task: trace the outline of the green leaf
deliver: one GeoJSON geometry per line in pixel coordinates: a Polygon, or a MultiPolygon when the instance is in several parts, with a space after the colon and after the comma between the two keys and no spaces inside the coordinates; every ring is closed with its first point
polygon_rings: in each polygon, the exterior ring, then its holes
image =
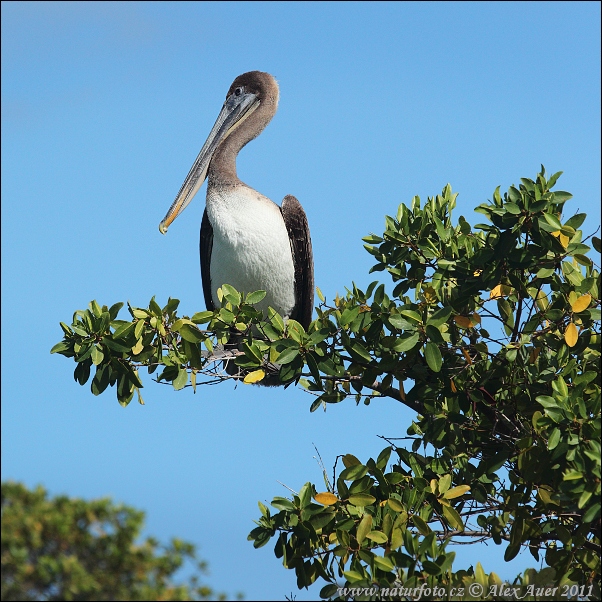
{"type": "Polygon", "coordinates": [[[261,364],[263,361],[263,355],[257,344],[254,342],[250,344],[246,341],[242,343],[241,347],[244,352],[247,359],[257,364],[261,364]]]}
{"type": "Polygon", "coordinates": [[[239,292],[232,286],[228,284],[223,284],[221,288],[224,298],[234,306],[239,306],[241,302],[241,296],[239,292]]]}
{"type": "MultiPolygon", "coordinates": [[[[352,454],[345,454],[342,458],[343,463],[346,468],[350,468],[350,467],[363,464],[358,458],[352,454]]],[[[365,472],[360,475],[363,476],[367,471],[367,467],[365,472]]],[[[361,478],[359,477],[353,477],[349,480],[353,480],[353,478],[361,478]]]]}
{"type": "Polygon", "coordinates": [[[298,347],[290,347],[283,350],[278,356],[275,363],[282,364],[287,364],[291,362],[299,355],[300,351],[298,347]]]}
{"type": "Polygon", "coordinates": [[[563,203],[572,198],[574,196],[570,193],[565,191],[555,191],[553,194],[553,202],[556,203],[563,203]]]}
{"type": "Polygon", "coordinates": [[[62,341],[53,346],[50,352],[51,354],[56,353],[61,353],[70,349],[69,345],[64,341],[62,341]]]}
{"type": "Polygon", "coordinates": [[[435,327],[431,325],[427,325],[425,329],[426,334],[431,341],[436,344],[444,344],[445,342],[442,336],[440,331],[435,327]]]}
{"type": "Polygon", "coordinates": [[[113,339],[125,339],[133,332],[135,328],[135,324],[132,322],[127,322],[117,327],[113,334],[113,339]]]}
{"type": "Polygon", "coordinates": [[[565,224],[565,226],[567,226],[571,227],[575,230],[576,230],[582,225],[584,221],[587,216],[585,213],[578,213],[580,214],[576,214],[569,219],[565,224]]]}
{"type": "Polygon", "coordinates": [[[155,300],[155,297],[153,296],[149,303],[149,308],[153,314],[157,317],[161,317],[162,315],[162,310],[155,300]]]}
{"type": "Polygon", "coordinates": [[[187,384],[188,378],[188,374],[186,370],[182,368],[179,368],[177,377],[173,380],[172,384],[175,390],[180,390],[187,384]]]}
{"type": "Polygon", "coordinates": [[[550,407],[554,408],[558,407],[558,403],[557,402],[553,397],[547,396],[537,396],[536,401],[545,408],[549,408],[550,407]]]}
{"type": "Polygon", "coordinates": [[[547,223],[551,226],[556,230],[561,230],[562,226],[559,220],[555,216],[548,213],[544,213],[543,216],[547,223]]]}
{"type": "Polygon", "coordinates": [[[350,571],[344,571],[343,574],[345,578],[349,581],[349,583],[353,584],[353,583],[364,579],[364,576],[360,573],[356,571],[352,570],[348,570],[350,571]]]}
{"type": "Polygon", "coordinates": [[[442,510],[445,517],[451,526],[455,529],[459,531],[464,531],[464,525],[462,519],[460,515],[452,506],[442,505],[442,510]]]}
{"type": "Polygon", "coordinates": [[[197,327],[189,324],[184,324],[180,327],[179,332],[183,339],[191,343],[199,343],[203,341],[206,337],[197,327]]]}
{"type": "Polygon", "coordinates": [[[369,352],[365,349],[361,343],[355,341],[351,346],[350,350],[349,350],[352,356],[355,355],[359,360],[363,360],[369,362],[373,360],[369,352]]]}
{"type": "Polygon", "coordinates": [[[327,600],[334,597],[338,590],[339,585],[335,584],[328,584],[321,589],[319,595],[321,600],[327,600]]]}
{"type": "Polygon", "coordinates": [[[360,311],[360,306],[355,307],[346,309],[342,312],[340,320],[340,324],[343,326],[347,326],[356,319],[360,311]]]}
{"type": "Polygon", "coordinates": [[[365,537],[371,540],[378,544],[383,544],[387,542],[388,541],[388,537],[381,531],[370,531],[365,537]]]}
{"type": "Polygon", "coordinates": [[[123,302],[119,302],[114,304],[109,308],[109,313],[111,321],[115,320],[120,310],[124,305],[124,303],[123,302]]]}
{"type": "Polygon", "coordinates": [[[123,345],[113,340],[109,337],[106,336],[102,338],[102,343],[111,349],[120,353],[130,353],[131,348],[123,345]]]}
{"type": "MultiPolygon", "coordinates": [[[[383,556],[374,555],[374,564],[380,569],[386,571],[391,571],[395,569],[395,567],[391,559],[387,556],[381,557],[383,556]]],[[[383,542],[377,542],[380,543],[385,543],[383,542]]]]}
{"type": "Polygon", "coordinates": [[[245,301],[246,303],[251,304],[256,304],[263,300],[265,297],[267,293],[263,290],[259,290],[251,293],[246,296],[245,301]]]}
{"type": "Polygon", "coordinates": [[[560,440],[561,433],[559,429],[555,428],[552,432],[548,440],[548,444],[547,446],[550,451],[556,448],[560,440]]]}
{"type": "Polygon", "coordinates": [[[402,335],[393,347],[393,350],[400,353],[408,351],[414,348],[418,342],[420,337],[419,332],[415,332],[409,335],[407,334],[402,335]]]}
{"type": "Polygon", "coordinates": [[[377,499],[373,496],[368,494],[357,494],[349,496],[349,501],[352,505],[361,507],[366,506],[373,504],[377,499]]]}
{"type": "Polygon", "coordinates": [[[433,562],[429,560],[423,560],[422,565],[424,571],[431,575],[435,576],[441,574],[442,570],[440,566],[433,562]]]}
{"type": "Polygon", "coordinates": [[[402,512],[404,509],[403,505],[397,499],[393,498],[390,498],[386,501],[390,508],[396,512],[402,512]]]}
{"type": "Polygon", "coordinates": [[[317,530],[317,529],[321,529],[333,520],[335,516],[333,512],[327,511],[328,512],[323,512],[312,516],[309,521],[313,528],[317,530]]]}
{"type": "Polygon", "coordinates": [[[429,535],[431,532],[431,530],[425,521],[417,515],[414,515],[411,517],[414,524],[420,533],[425,536],[429,535]]]}
{"type": "Polygon", "coordinates": [[[517,556],[520,551],[520,544],[516,545],[515,545],[510,544],[507,548],[504,554],[504,560],[507,562],[511,561],[511,560],[517,556]]]}
{"type": "Polygon", "coordinates": [[[442,356],[439,348],[436,344],[432,342],[428,342],[425,346],[425,351],[424,351],[426,360],[429,367],[433,372],[440,372],[442,365],[442,356]]]}
{"type": "Polygon", "coordinates": [[[285,498],[279,497],[274,497],[270,505],[280,510],[289,511],[294,511],[296,508],[294,504],[289,500],[285,498]]]}
{"type": "Polygon", "coordinates": [[[204,311],[202,312],[198,312],[193,315],[191,319],[191,321],[197,324],[201,324],[204,323],[209,322],[212,317],[214,313],[215,312],[209,311],[204,311]]]}
{"type": "MultiPolygon", "coordinates": [[[[371,515],[367,513],[365,513],[360,522],[357,529],[356,537],[357,541],[361,544],[371,530],[372,526],[373,519],[371,515]]],[[[365,504],[353,504],[356,505],[367,505],[365,504]]]]}
{"type": "Polygon", "coordinates": [[[362,478],[366,475],[368,471],[367,467],[361,464],[352,464],[340,473],[339,478],[348,481],[352,481],[357,480],[362,478]]]}
{"type": "Polygon", "coordinates": [[[104,354],[99,348],[97,344],[94,344],[92,348],[91,355],[92,363],[97,366],[101,363],[104,358],[104,354]]]}
{"type": "Polygon", "coordinates": [[[450,487],[452,479],[452,475],[450,474],[445,474],[439,479],[439,483],[438,486],[440,494],[443,495],[450,487]]]}
{"type": "Polygon", "coordinates": [[[578,501],[577,505],[579,509],[582,509],[586,504],[592,496],[592,492],[587,490],[583,491],[578,501]]]}
{"type": "Polygon", "coordinates": [[[417,312],[412,310],[400,310],[400,314],[406,318],[413,321],[418,322],[416,323],[421,323],[422,319],[421,315],[417,312]]]}
{"type": "Polygon", "coordinates": [[[589,507],[589,508],[586,512],[583,517],[583,523],[590,523],[599,518],[601,509],[601,504],[598,502],[589,507]]]}

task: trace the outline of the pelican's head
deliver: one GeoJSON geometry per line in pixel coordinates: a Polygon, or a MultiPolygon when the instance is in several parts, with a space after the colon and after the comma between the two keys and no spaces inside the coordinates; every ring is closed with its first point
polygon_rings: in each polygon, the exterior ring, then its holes
{"type": "Polygon", "coordinates": [[[251,71],[238,76],[231,85],[220,113],[208,137],[187,176],[179,192],[166,215],[159,225],[159,229],[164,235],[172,223],[190,202],[205,181],[210,164],[216,150],[230,134],[246,122],[249,127],[246,136],[241,139],[241,147],[260,133],[276,111],[278,99],[278,86],[274,77],[265,72],[251,71]],[[250,116],[261,108],[259,112],[264,114],[263,118],[247,121],[250,116]]]}

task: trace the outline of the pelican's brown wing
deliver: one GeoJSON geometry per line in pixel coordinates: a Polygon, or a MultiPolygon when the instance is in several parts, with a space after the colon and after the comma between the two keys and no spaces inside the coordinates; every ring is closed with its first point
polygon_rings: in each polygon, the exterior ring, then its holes
{"type": "Polygon", "coordinates": [[[207,310],[212,311],[215,309],[212,297],[211,287],[210,268],[213,240],[213,228],[208,218],[206,208],[203,215],[200,233],[200,260],[202,281],[204,297],[207,310]]]}
{"type": "Polygon", "coordinates": [[[295,307],[290,317],[296,320],[307,329],[312,320],[314,301],[314,272],[312,247],[307,217],[301,205],[294,196],[287,195],[282,202],[281,210],[288,233],[293,257],[295,276],[295,307]]]}

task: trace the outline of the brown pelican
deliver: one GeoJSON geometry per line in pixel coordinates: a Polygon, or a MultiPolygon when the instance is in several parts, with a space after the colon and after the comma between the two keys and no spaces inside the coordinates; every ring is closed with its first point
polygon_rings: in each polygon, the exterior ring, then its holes
{"type": "Polygon", "coordinates": [[[216,290],[226,283],[245,293],[265,289],[266,297],[257,306],[265,312],[269,305],[283,316],[297,320],[306,328],[312,320],[314,283],[312,249],[306,213],[295,197],[287,195],[279,206],[241,181],[236,173],[236,158],[242,147],[260,134],[276,113],[280,90],[276,81],[269,73],[253,71],[238,76],[229,88],[223,107],[208,137],[168,212],[158,228],[163,233],[190,202],[208,176],[206,204],[200,231],[200,254],[203,289],[206,306],[211,310],[220,306],[216,290]]]}

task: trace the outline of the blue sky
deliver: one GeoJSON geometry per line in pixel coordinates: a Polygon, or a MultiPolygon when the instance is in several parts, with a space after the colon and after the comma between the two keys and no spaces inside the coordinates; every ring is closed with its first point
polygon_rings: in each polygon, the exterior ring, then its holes
{"type": "MultiPolygon", "coordinates": [[[[240,178],[278,203],[287,194],[295,194],[307,212],[313,240],[317,284],[329,299],[353,282],[366,286],[372,258],[362,249],[361,236],[382,232],[384,214],[394,214],[399,202],[438,193],[448,181],[459,194],[457,212],[474,224],[483,220],[472,209],[522,177],[534,177],[543,162],[549,173],[564,170],[558,186],[575,194],[567,209],[589,213],[583,229],[590,234],[600,223],[600,3],[511,3],[215,3],[68,3],[2,2],[2,477],[43,484],[52,492],[90,498],[108,495],[147,511],[147,531],[164,540],[176,535],[194,542],[211,567],[210,585],[254,599],[277,600],[294,591],[299,600],[316,598],[319,590],[297,593],[293,571],[284,570],[269,545],[256,552],[245,538],[259,514],[256,502],[287,493],[278,480],[297,490],[307,481],[321,482],[313,443],[330,469],[338,453],[375,458],[384,445],[376,435],[401,436],[414,414],[388,398],[367,407],[346,403],[310,415],[311,397],[296,389],[274,390],[229,385],[177,392],[146,379],[145,406],[119,407],[112,388],[98,398],[72,380],[73,363],[48,351],[62,337],[58,324],[93,299],[108,305],[123,300],[143,307],[154,294],[162,304],[171,296],[181,299],[180,311],[189,315],[204,308],[198,260],[198,231],[204,205],[204,188],[164,237],[157,229],[214,122],[232,79],[254,68],[272,73],[281,84],[280,110],[265,132],[243,150],[238,162],[240,178]]],[[[456,568],[480,562],[507,579],[534,562],[527,553],[505,567],[502,548],[462,546],[456,568]]]]}

